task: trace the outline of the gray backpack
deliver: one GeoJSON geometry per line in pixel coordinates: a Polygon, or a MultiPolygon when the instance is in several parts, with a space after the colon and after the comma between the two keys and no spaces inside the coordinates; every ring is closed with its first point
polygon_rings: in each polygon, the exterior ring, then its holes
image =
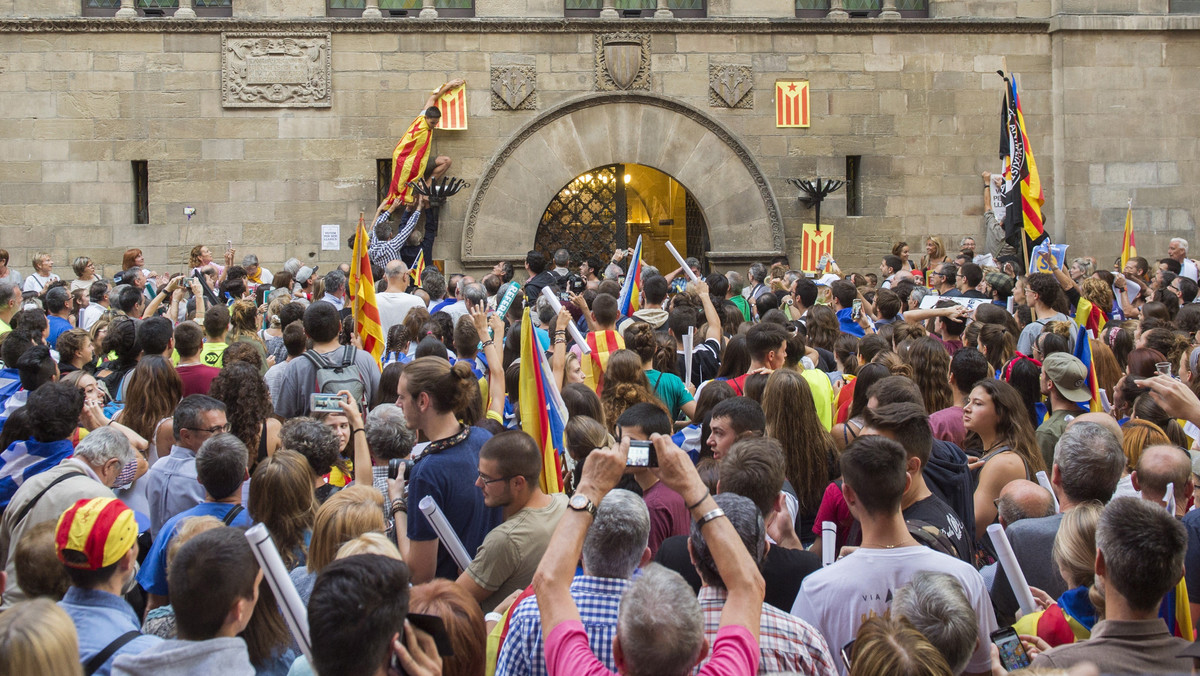
{"type": "Polygon", "coordinates": [[[342,390],[348,391],[354,399],[358,401],[361,411],[366,411],[366,382],[355,362],[356,348],[348,345],[343,348],[339,362],[335,364],[311,348],[302,355],[311,362],[316,370],[315,375],[314,392],[334,394],[342,390]]]}

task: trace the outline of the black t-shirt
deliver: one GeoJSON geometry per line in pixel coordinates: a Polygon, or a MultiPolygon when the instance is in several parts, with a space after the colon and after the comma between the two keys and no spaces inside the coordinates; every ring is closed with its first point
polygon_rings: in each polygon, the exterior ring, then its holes
{"type": "Polygon", "coordinates": [[[971,289],[961,293],[961,297],[973,299],[986,299],[990,297],[975,289],[971,289]]]}
{"type": "Polygon", "coordinates": [[[951,508],[934,494],[911,505],[902,512],[906,521],[918,520],[938,528],[954,546],[960,559],[969,563],[973,563],[973,553],[971,543],[972,536],[968,534],[962,522],[951,508]]]}
{"type": "Polygon", "coordinates": [[[831,373],[837,370],[836,358],[834,353],[823,348],[814,346],[814,350],[819,354],[819,362],[817,365],[817,369],[827,373],[831,373]]]}
{"type": "MultiPolygon", "coordinates": [[[[762,568],[765,585],[765,602],[785,612],[790,612],[803,580],[807,575],[821,568],[820,556],[812,552],[789,549],[772,544],[767,553],[762,568]]],[[[663,541],[655,557],[656,562],[681,574],[684,578],[698,593],[701,586],[701,580],[690,560],[687,547],[688,536],[672,536],[663,541]]]]}
{"type": "MultiPolygon", "coordinates": [[[[716,377],[719,366],[719,359],[721,348],[719,341],[712,339],[708,339],[694,346],[692,364],[693,368],[692,375],[692,384],[697,387],[705,381],[716,377]]],[[[682,379],[686,372],[685,355],[680,350],[677,354],[677,373],[682,379]]]]}

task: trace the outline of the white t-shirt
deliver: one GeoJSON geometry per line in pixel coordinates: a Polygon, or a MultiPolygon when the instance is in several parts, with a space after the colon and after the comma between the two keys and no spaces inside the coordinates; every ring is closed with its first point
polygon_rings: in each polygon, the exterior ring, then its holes
{"type": "MultiPolygon", "coordinates": [[[[990,634],[998,628],[989,595],[980,574],[970,564],[920,545],[887,550],[862,548],[805,578],[792,608],[791,613],[810,623],[824,636],[831,651],[835,654],[854,639],[861,624],[870,611],[881,614],[888,610],[896,590],[908,583],[919,571],[946,572],[958,580],[977,615],[979,641],[967,667],[967,672],[986,672],[990,670],[990,634]]],[[[846,675],[845,665],[837,659],[840,673],[846,675]]]]}
{"type": "MultiPolygon", "coordinates": [[[[424,304],[420,298],[414,295],[402,292],[382,292],[375,295],[380,316],[382,331],[386,341],[387,333],[391,326],[403,322],[410,310],[416,307],[424,307],[424,304]]],[[[418,342],[417,337],[410,337],[414,343],[418,342]]]]}
{"type": "Polygon", "coordinates": [[[23,286],[23,291],[30,292],[35,292],[39,294],[51,283],[60,279],[57,274],[52,273],[48,276],[43,276],[35,272],[27,277],[23,286]]]}

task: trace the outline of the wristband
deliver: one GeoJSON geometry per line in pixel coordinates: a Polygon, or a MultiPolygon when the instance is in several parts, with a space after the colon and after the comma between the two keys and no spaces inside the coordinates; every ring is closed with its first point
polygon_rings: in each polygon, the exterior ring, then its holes
{"type": "Polygon", "coordinates": [[[689,512],[699,506],[711,495],[710,491],[706,489],[706,493],[695,503],[692,505],[686,506],[689,512]]]}
{"type": "Polygon", "coordinates": [[[720,508],[715,508],[715,509],[703,515],[697,522],[699,530],[701,528],[710,522],[725,516],[724,511],[720,508]]]}
{"type": "Polygon", "coordinates": [[[361,428],[352,429],[351,435],[353,436],[355,434],[361,432],[365,433],[365,428],[359,427],[361,428]]]}
{"type": "Polygon", "coordinates": [[[494,339],[490,339],[486,341],[484,341],[481,345],[481,347],[486,348],[490,346],[494,345],[494,339]]]}
{"type": "Polygon", "coordinates": [[[500,623],[503,619],[503,615],[499,613],[495,612],[490,612],[485,615],[485,623],[493,622],[500,623]]]}

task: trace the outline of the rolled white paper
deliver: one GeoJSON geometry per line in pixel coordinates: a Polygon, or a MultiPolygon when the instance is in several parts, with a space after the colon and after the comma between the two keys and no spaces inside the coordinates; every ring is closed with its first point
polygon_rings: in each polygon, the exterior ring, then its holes
{"type": "Polygon", "coordinates": [[[699,280],[698,276],[695,274],[687,264],[685,260],[679,253],[670,241],[666,241],[665,244],[668,249],[678,262],[689,279],[694,282],[699,280]]]}
{"type": "Polygon", "coordinates": [[[992,541],[996,551],[998,559],[1005,572],[1023,614],[1035,612],[1038,608],[1026,579],[1012,549],[1006,534],[1000,524],[994,523],[987,527],[987,532],[992,541]]]}
{"type": "Polygon", "coordinates": [[[837,527],[835,522],[829,521],[822,521],[822,566],[830,566],[835,561],[836,549],[836,541],[837,527]]]}
{"type": "Polygon", "coordinates": [[[307,617],[307,608],[300,597],[264,524],[259,523],[248,529],[245,535],[276,599],[278,607],[302,652],[312,664],[311,642],[307,617]]]}
{"type": "Polygon", "coordinates": [[[1037,474],[1037,480],[1039,484],[1048,491],[1050,492],[1054,503],[1055,513],[1062,512],[1056,495],[1052,487],[1052,485],[1045,471],[1039,471],[1037,474]]]}
{"type": "MultiPolygon", "coordinates": [[[[571,337],[580,348],[583,354],[589,354],[591,351],[587,344],[585,339],[573,321],[568,323],[566,330],[570,333],[571,337]]],[[[562,306],[560,301],[554,294],[550,287],[543,287],[542,291],[542,295],[546,298],[552,309],[556,314],[562,312],[562,306]]]]}
{"type": "Polygon", "coordinates": [[[1166,487],[1164,498],[1166,503],[1166,508],[1169,514],[1174,515],[1176,507],[1176,502],[1174,494],[1174,482],[1169,482],[1166,487]]]}
{"type": "Polygon", "coordinates": [[[425,496],[420,501],[419,508],[430,522],[442,543],[462,571],[468,568],[472,560],[456,533],[448,522],[440,507],[431,496],[425,496]]]}
{"type": "Polygon", "coordinates": [[[688,332],[683,337],[683,344],[685,367],[685,378],[684,382],[685,386],[692,382],[693,362],[694,338],[694,327],[689,327],[688,332]]]}

